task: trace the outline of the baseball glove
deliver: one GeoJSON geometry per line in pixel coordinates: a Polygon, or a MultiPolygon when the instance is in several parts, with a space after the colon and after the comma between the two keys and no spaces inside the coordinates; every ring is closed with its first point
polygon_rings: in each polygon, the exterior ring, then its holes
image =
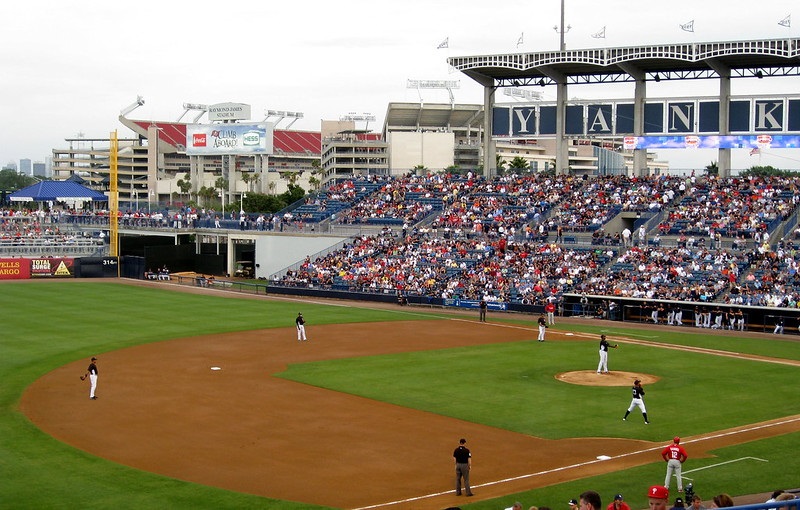
{"type": "Polygon", "coordinates": [[[85,375],[81,375],[80,378],[82,381],[85,380],[85,375]]]}

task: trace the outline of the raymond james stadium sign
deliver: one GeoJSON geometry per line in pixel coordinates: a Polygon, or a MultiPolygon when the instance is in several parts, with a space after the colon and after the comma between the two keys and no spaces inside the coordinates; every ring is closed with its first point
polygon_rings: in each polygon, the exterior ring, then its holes
{"type": "Polygon", "coordinates": [[[208,113],[209,121],[251,120],[251,109],[250,105],[241,103],[221,103],[209,106],[208,113]]]}

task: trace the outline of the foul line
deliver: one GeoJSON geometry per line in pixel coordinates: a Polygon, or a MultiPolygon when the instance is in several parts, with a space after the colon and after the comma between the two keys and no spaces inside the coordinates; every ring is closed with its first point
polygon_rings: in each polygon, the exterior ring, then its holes
{"type": "MultiPolygon", "coordinates": [[[[744,457],[742,458],[734,459],[732,460],[710,465],[695,469],[683,472],[687,474],[707,469],[724,465],[745,460],[754,460],[762,462],[770,462],[767,460],[754,457],[744,457]]],[[[680,477],[689,480],[694,480],[691,478],[682,476],[680,477]]]]}
{"type": "MultiPolygon", "coordinates": [[[[745,433],[800,421],[800,415],[789,419],[771,423],[763,424],[741,429],[704,436],[694,439],[683,440],[683,444],[698,443],[723,437],[745,433]]],[[[533,473],[526,474],[472,486],[477,488],[498,485],[505,483],[521,480],[591,465],[606,461],[607,460],[593,460],[533,473]]],[[[385,507],[427,499],[452,493],[453,490],[449,490],[415,497],[356,508],[351,510],[367,510],[385,507]]],[[[659,451],[663,449],[663,444],[658,446],[621,454],[610,459],[620,459],[654,451],[659,451]]],[[[700,468],[692,471],[698,471],[706,468],[700,468]]]]}

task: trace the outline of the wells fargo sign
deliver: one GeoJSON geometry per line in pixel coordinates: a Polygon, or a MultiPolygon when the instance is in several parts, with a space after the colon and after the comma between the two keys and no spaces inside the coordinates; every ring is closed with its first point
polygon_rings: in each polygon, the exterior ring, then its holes
{"type": "Polygon", "coordinates": [[[70,278],[74,276],[74,259],[70,258],[41,258],[35,259],[15,258],[0,259],[0,279],[24,279],[46,277],[65,277],[70,278]]]}

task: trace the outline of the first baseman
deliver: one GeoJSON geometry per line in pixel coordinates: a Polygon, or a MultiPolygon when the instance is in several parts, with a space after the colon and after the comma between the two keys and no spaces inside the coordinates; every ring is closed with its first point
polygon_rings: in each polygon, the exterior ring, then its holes
{"type": "Polygon", "coordinates": [[[643,415],[645,424],[649,424],[649,422],[643,398],[645,393],[640,380],[636,379],[632,388],[632,400],[630,405],[623,418],[624,422],[634,407],[639,407],[643,415]]]}
{"type": "Polygon", "coordinates": [[[609,373],[608,368],[608,347],[617,348],[619,344],[610,345],[606,338],[606,335],[601,335],[600,346],[599,350],[600,360],[597,369],[597,373],[600,374],[602,373],[607,374],[609,373]]]}
{"type": "Polygon", "coordinates": [[[673,473],[677,479],[678,492],[683,492],[681,472],[682,468],[682,463],[688,458],[686,451],[680,444],[680,437],[675,436],[673,440],[673,443],[664,448],[661,453],[662,457],[667,463],[667,468],[664,486],[669,488],[671,478],[673,473]]]}
{"type": "Polygon", "coordinates": [[[98,373],[97,364],[96,366],[97,358],[93,356],[85,374],[81,376],[81,380],[85,380],[88,375],[90,382],[90,399],[94,400],[98,398],[95,393],[97,385],[98,373]]]}
{"type": "Polygon", "coordinates": [[[298,337],[298,341],[307,341],[306,335],[305,328],[305,321],[302,315],[302,313],[298,313],[296,320],[296,325],[298,337]]]}

